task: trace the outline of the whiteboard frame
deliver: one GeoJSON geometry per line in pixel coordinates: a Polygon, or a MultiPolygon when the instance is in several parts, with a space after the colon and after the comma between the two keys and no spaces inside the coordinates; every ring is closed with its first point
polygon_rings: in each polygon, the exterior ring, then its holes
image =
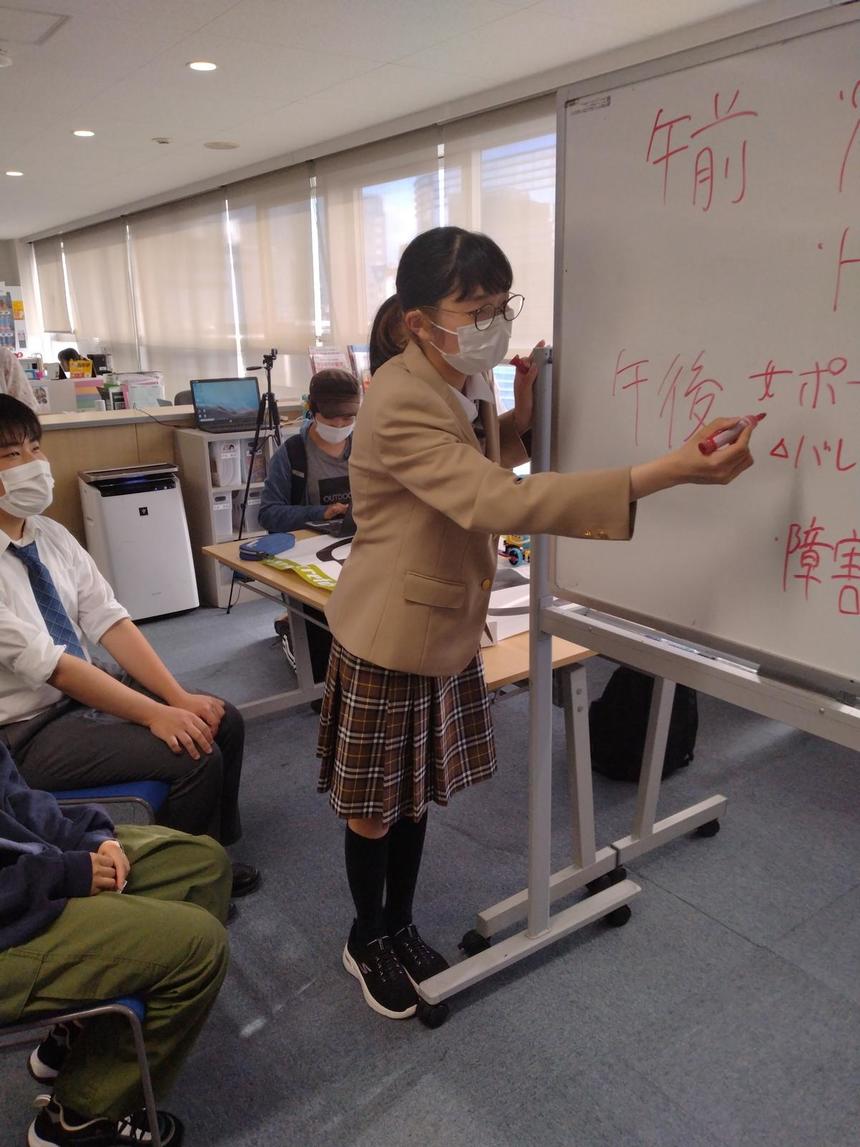
{"type": "MultiPolygon", "coordinates": [[[[565,368],[563,328],[564,299],[565,217],[567,154],[567,108],[576,100],[603,93],[800,38],[843,25],[860,23],[860,5],[856,0],[834,7],[829,7],[621,69],[602,73],[560,89],[557,94],[555,259],[553,360],[555,384],[552,390],[552,469],[557,466],[561,382],[565,368]]],[[[860,694],[860,680],[815,670],[798,662],[726,639],[713,639],[714,648],[750,663],[766,675],[846,700],[860,694]]],[[[652,631],[674,635],[700,648],[712,639],[697,630],[603,601],[599,598],[560,584],[557,573],[558,537],[550,539],[549,579],[555,597],[622,619],[652,631]]]]}

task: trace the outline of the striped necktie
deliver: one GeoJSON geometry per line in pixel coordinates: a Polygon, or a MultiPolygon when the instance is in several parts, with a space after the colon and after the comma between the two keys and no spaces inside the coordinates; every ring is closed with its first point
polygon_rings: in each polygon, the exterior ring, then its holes
{"type": "Polygon", "coordinates": [[[55,644],[65,646],[68,653],[86,660],[85,655],[70,618],[61,600],[49,570],[40,559],[35,541],[24,545],[9,545],[9,552],[18,557],[25,565],[35,600],[43,618],[49,635],[55,644]]]}

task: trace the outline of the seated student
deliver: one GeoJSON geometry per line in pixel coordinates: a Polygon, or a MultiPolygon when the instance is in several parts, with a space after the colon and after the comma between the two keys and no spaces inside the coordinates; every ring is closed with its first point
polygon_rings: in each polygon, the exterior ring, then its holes
{"type": "Polygon", "coordinates": [[[37,405],[31,385],[17,356],[8,348],[0,347],[0,393],[11,395],[35,410],[37,405]]]}
{"type": "MultiPolygon", "coordinates": [[[[181,687],[118,602],[90,556],[61,524],[41,516],[52,500],[53,477],[40,448],[41,426],[34,412],[11,397],[0,395],[0,738],[11,750],[22,774],[31,786],[53,791],[142,779],[166,780],[172,788],[159,817],[164,824],[190,833],[211,835],[227,846],[241,837],[238,800],[244,740],[244,720],[234,707],[214,697],[189,693],[181,687]],[[129,677],[147,692],[132,688],[90,662],[81,636],[101,645],[129,677]]],[[[246,895],[258,886],[261,874],[249,864],[234,864],[233,896],[246,895]]]]}
{"type": "Polygon", "coordinates": [[[309,385],[310,418],[304,422],[298,434],[290,436],[272,457],[262,495],[259,519],[268,532],[292,531],[303,528],[309,522],[328,520],[345,514],[351,500],[348,473],[352,431],[361,400],[359,381],[346,370],[326,369],[315,373],[309,385]]]}
{"type": "MultiPolygon", "coordinates": [[[[259,518],[261,525],[271,533],[294,531],[314,522],[340,517],[347,512],[351,499],[348,473],[352,430],[361,400],[360,383],[350,372],[327,368],[316,373],[311,380],[309,390],[310,419],[306,420],[298,434],[290,436],[272,457],[262,495],[259,518]]],[[[328,630],[312,623],[307,625],[309,649],[315,681],[323,681],[327,669],[330,641],[328,630]]],[[[289,626],[287,616],[276,620],[275,627],[282,639],[287,637],[289,626]]],[[[324,623],[322,612],[305,607],[305,615],[324,623]]]]}
{"type": "Polygon", "coordinates": [[[59,352],[57,357],[59,366],[59,378],[63,379],[69,377],[70,365],[71,361],[82,357],[78,350],[74,348],[66,348],[59,352]]]}
{"type": "MultiPolygon", "coordinates": [[[[0,1023],[7,1024],[132,994],[146,999],[144,1035],[156,1095],[165,1092],[192,1047],[217,996],[227,968],[228,954],[224,922],[230,891],[230,867],[224,850],[210,838],[188,836],[160,826],[128,826],[116,829],[100,809],[83,806],[63,812],[50,794],[30,789],[20,777],[7,750],[0,747],[0,1023]]],[[[31,1054],[28,1065],[36,1080],[51,1086],[54,1094],[29,1127],[28,1147],[76,1144],[97,1147],[150,1142],[136,1056],[127,1021],[110,1014],[80,1024],[59,1024],[31,1054]]],[[[164,1147],[180,1144],[183,1127],[173,1115],[158,1113],[164,1147]]]]}

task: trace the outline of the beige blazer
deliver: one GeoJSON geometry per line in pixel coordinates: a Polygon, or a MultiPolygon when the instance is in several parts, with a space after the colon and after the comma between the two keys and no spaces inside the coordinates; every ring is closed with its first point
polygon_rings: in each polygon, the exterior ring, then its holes
{"type": "Polygon", "coordinates": [[[574,537],[628,539],[632,530],[629,469],[606,470],[585,475],[546,473],[520,478],[509,468],[528,460],[510,413],[499,418],[492,403],[482,402],[480,412],[486,435],[486,456],[460,403],[414,343],[402,354],[390,360],[375,374],[357,418],[350,461],[350,483],[357,534],[325,613],[334,636],[349,652],[382,667],[429,676],[457,674],[467,666],[478,650],[497,563],[498,533],[543,533],[574,537]]]}

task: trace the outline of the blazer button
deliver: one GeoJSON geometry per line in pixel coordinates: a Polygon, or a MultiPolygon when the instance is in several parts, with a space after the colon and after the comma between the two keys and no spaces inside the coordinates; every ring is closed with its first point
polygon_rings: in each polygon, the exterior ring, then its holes
{"type": "Polygon", "coordinates": [[[493,582],[488,578],[484,578],[481,583],[481,588],[486,591],[491,590],[493,582]]]}
{"type": "Polygon", "coordinates": [[[596,535],[599,540],[608,540],[608,535],[607,531],[603,530],[599,530],[596,535]]]}
{"type": "Polygon", "coordinates": [[[591,530],[586,530],[584,531],[583,532],[583,537],[586,538],[592,538],[593,534],[591,530]]]}

